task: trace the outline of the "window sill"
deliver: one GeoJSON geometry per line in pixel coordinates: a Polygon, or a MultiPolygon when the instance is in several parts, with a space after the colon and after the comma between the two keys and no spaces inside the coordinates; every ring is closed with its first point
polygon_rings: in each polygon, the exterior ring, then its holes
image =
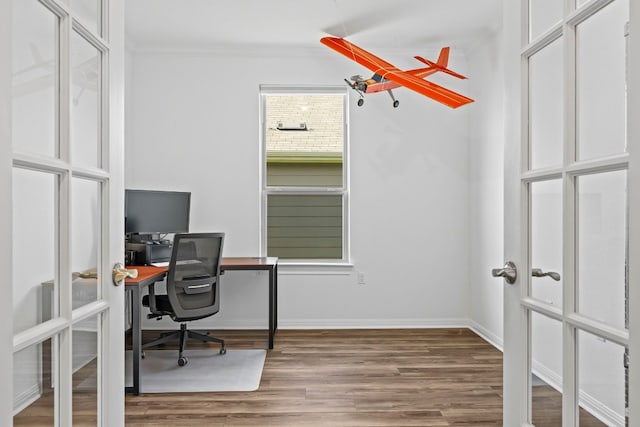
{"type": "Polygon", "coordinates": [[[351,275],[354,269],[354,264],[343,262],[296,262],[281,260],[278,263],[278,271],[279,275],[351,275]]]}

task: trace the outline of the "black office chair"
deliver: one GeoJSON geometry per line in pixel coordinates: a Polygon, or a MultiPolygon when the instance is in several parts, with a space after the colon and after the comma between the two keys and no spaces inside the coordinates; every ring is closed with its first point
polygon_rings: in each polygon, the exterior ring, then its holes
{"type": "Polygon", "coordinates": [[[221,344],[220,354],[226,353],[224,340],[187,329],[187,322],[208,317],[217,313],[220,307],[219,288],[224,233],[192,233],[174,235],[173,247],[166,280],[167,294],[156,295],[153,284],[149,288],[149,294],[143,298],[143,306],[149,307],[150,311],[147,318],[161,318],[168,315],[176,322],[180,322],[180,330],[163,335],[159,338],[142,346],[143,349],[165,343],[179,336],[179,346],[178,365],[183,366],[188,362],[183,354],[187,338],[196,338],[204,341],[213,342],[221,344]]]}

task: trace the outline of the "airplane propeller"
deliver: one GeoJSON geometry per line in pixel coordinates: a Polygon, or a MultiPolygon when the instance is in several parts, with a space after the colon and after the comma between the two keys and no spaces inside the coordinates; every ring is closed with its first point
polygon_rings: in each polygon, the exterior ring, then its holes
{"type": "Polygon", "coordinates": [[[364,102],[364,93],[366,93],[367,88],[367,84],[364,78],[360,75],[355,75],[350,77],[350,79],[353,83],[346,79],[344,79],[348,86],[355,90],[359,94],[360,98],[357,102],[357,106],[362,106],[364,102]]]}

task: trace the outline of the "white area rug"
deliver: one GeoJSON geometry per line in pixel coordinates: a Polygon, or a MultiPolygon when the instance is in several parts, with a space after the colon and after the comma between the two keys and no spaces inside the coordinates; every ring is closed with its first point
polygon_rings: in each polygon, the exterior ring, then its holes
{"type": "MultiPolygon", "coordinates": [[[[194,349],[185,351],[184,356],[188,359],[188,363],[182,367],[177,365],[178,352],[176,348],[172,350],[146,350],[140,366],[141,374],[141,393],[197,392],[238,391],[253,391],[258,389],[266,356],[266,350],[233,350],[229,349],[225,355],[220,355],[217,349],[205,350],[194,349]]],[[[132,355],[129,350],[126,355],[125,384],[132,385],[132,355]]]]}

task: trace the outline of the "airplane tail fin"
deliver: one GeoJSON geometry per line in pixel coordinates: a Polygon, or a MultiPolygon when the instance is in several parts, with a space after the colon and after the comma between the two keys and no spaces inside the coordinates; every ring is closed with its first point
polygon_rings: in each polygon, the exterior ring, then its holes
{"type": "Polygon", "coordinates": [[[414,58],[430,66],[435,68],[439,71],[449,74],[460,79],[466,79],[466,77],[451,70],[447,68],[450,48],[448,47],[443,47],[440,52],[437,62],[435,63],[429,60],[423,58],[419,56],[415,56],[414,58]]]}
{"type": "Polygon", "coordinates": [[[443,47],[440,52],[437,62],[437,65],[441,67],[446,68],[448,64],[449,54],[450,48],[448,47],[443,47]]]}

